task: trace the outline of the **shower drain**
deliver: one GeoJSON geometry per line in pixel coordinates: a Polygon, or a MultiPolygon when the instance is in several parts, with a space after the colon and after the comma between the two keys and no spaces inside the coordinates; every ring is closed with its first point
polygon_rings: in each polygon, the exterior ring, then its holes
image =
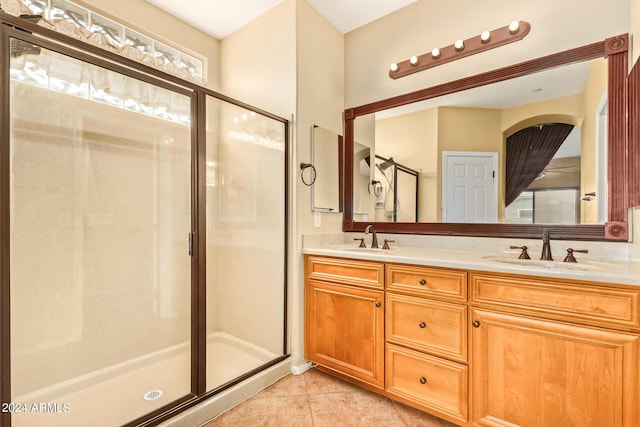
{"type": "Polygon", "coordinates": [[[151,390],[144,394],[143,398],[147,401],[155,400],[159,398],[163,395],[163,391],[158,389],[154,390],[151,390]]]}

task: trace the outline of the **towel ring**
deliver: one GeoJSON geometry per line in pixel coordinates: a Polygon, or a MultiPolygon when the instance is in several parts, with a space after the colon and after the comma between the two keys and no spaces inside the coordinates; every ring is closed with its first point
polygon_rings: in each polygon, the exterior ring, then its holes
{"type": "Polygon", "coordinates": [[[300,170],[301,170],[300,174],[302,182],[307,186],[310,186],[314,184],[317,176],[316,170],[314,166],[310,163],[300,163],[300,170]],[[304,177],[304,172],[307,168],[311,168],[312,172],[312,179],[310,183],[306,182],[306,181],[304,177]]]}
{"type": "Polygon", "coordinates": [[[368,191],[370,195],[371,193],[371,188],[373,188],[373,192],[376,197],[378,197],[382,194],[383,188],[381,181],[373,180],[368,184],[368,191]]]}

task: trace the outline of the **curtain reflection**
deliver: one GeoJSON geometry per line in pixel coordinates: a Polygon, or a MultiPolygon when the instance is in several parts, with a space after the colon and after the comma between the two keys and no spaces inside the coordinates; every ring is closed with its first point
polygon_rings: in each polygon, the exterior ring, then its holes
{"type": "Polygon", "coordinates": [[[558,123],[528,127],[519,131],[507,138],[506,151],[506,187],[505,202],[508,207],[532,182],[538,178],[574,127],[573,125],[558,123]]]}

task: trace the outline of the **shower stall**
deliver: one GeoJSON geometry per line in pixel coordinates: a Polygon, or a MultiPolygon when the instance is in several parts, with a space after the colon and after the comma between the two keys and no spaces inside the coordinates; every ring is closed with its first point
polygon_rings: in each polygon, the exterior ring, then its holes
{"type": "Polygon", "coordinates": [[[155,425],[170,415],[202,401],[287,358],[286,337],[286,204],[288,121],[196,85],[1,12],[0,45],[1,52],[0,224],[0,362],[2,373],[0,426],[74,426],[155,425]]]}

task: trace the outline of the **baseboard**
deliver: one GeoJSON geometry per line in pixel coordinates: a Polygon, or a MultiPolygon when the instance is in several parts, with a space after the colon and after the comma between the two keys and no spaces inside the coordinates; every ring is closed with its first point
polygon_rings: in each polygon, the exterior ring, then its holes
{"type": "Polygon", "coordinates": [[[299,365],[291,365],[291,373],[294,375],[300,375],[304,373],[309,370],[313,366],[311,362],[306,362],[306,363],[299,365]]]}

